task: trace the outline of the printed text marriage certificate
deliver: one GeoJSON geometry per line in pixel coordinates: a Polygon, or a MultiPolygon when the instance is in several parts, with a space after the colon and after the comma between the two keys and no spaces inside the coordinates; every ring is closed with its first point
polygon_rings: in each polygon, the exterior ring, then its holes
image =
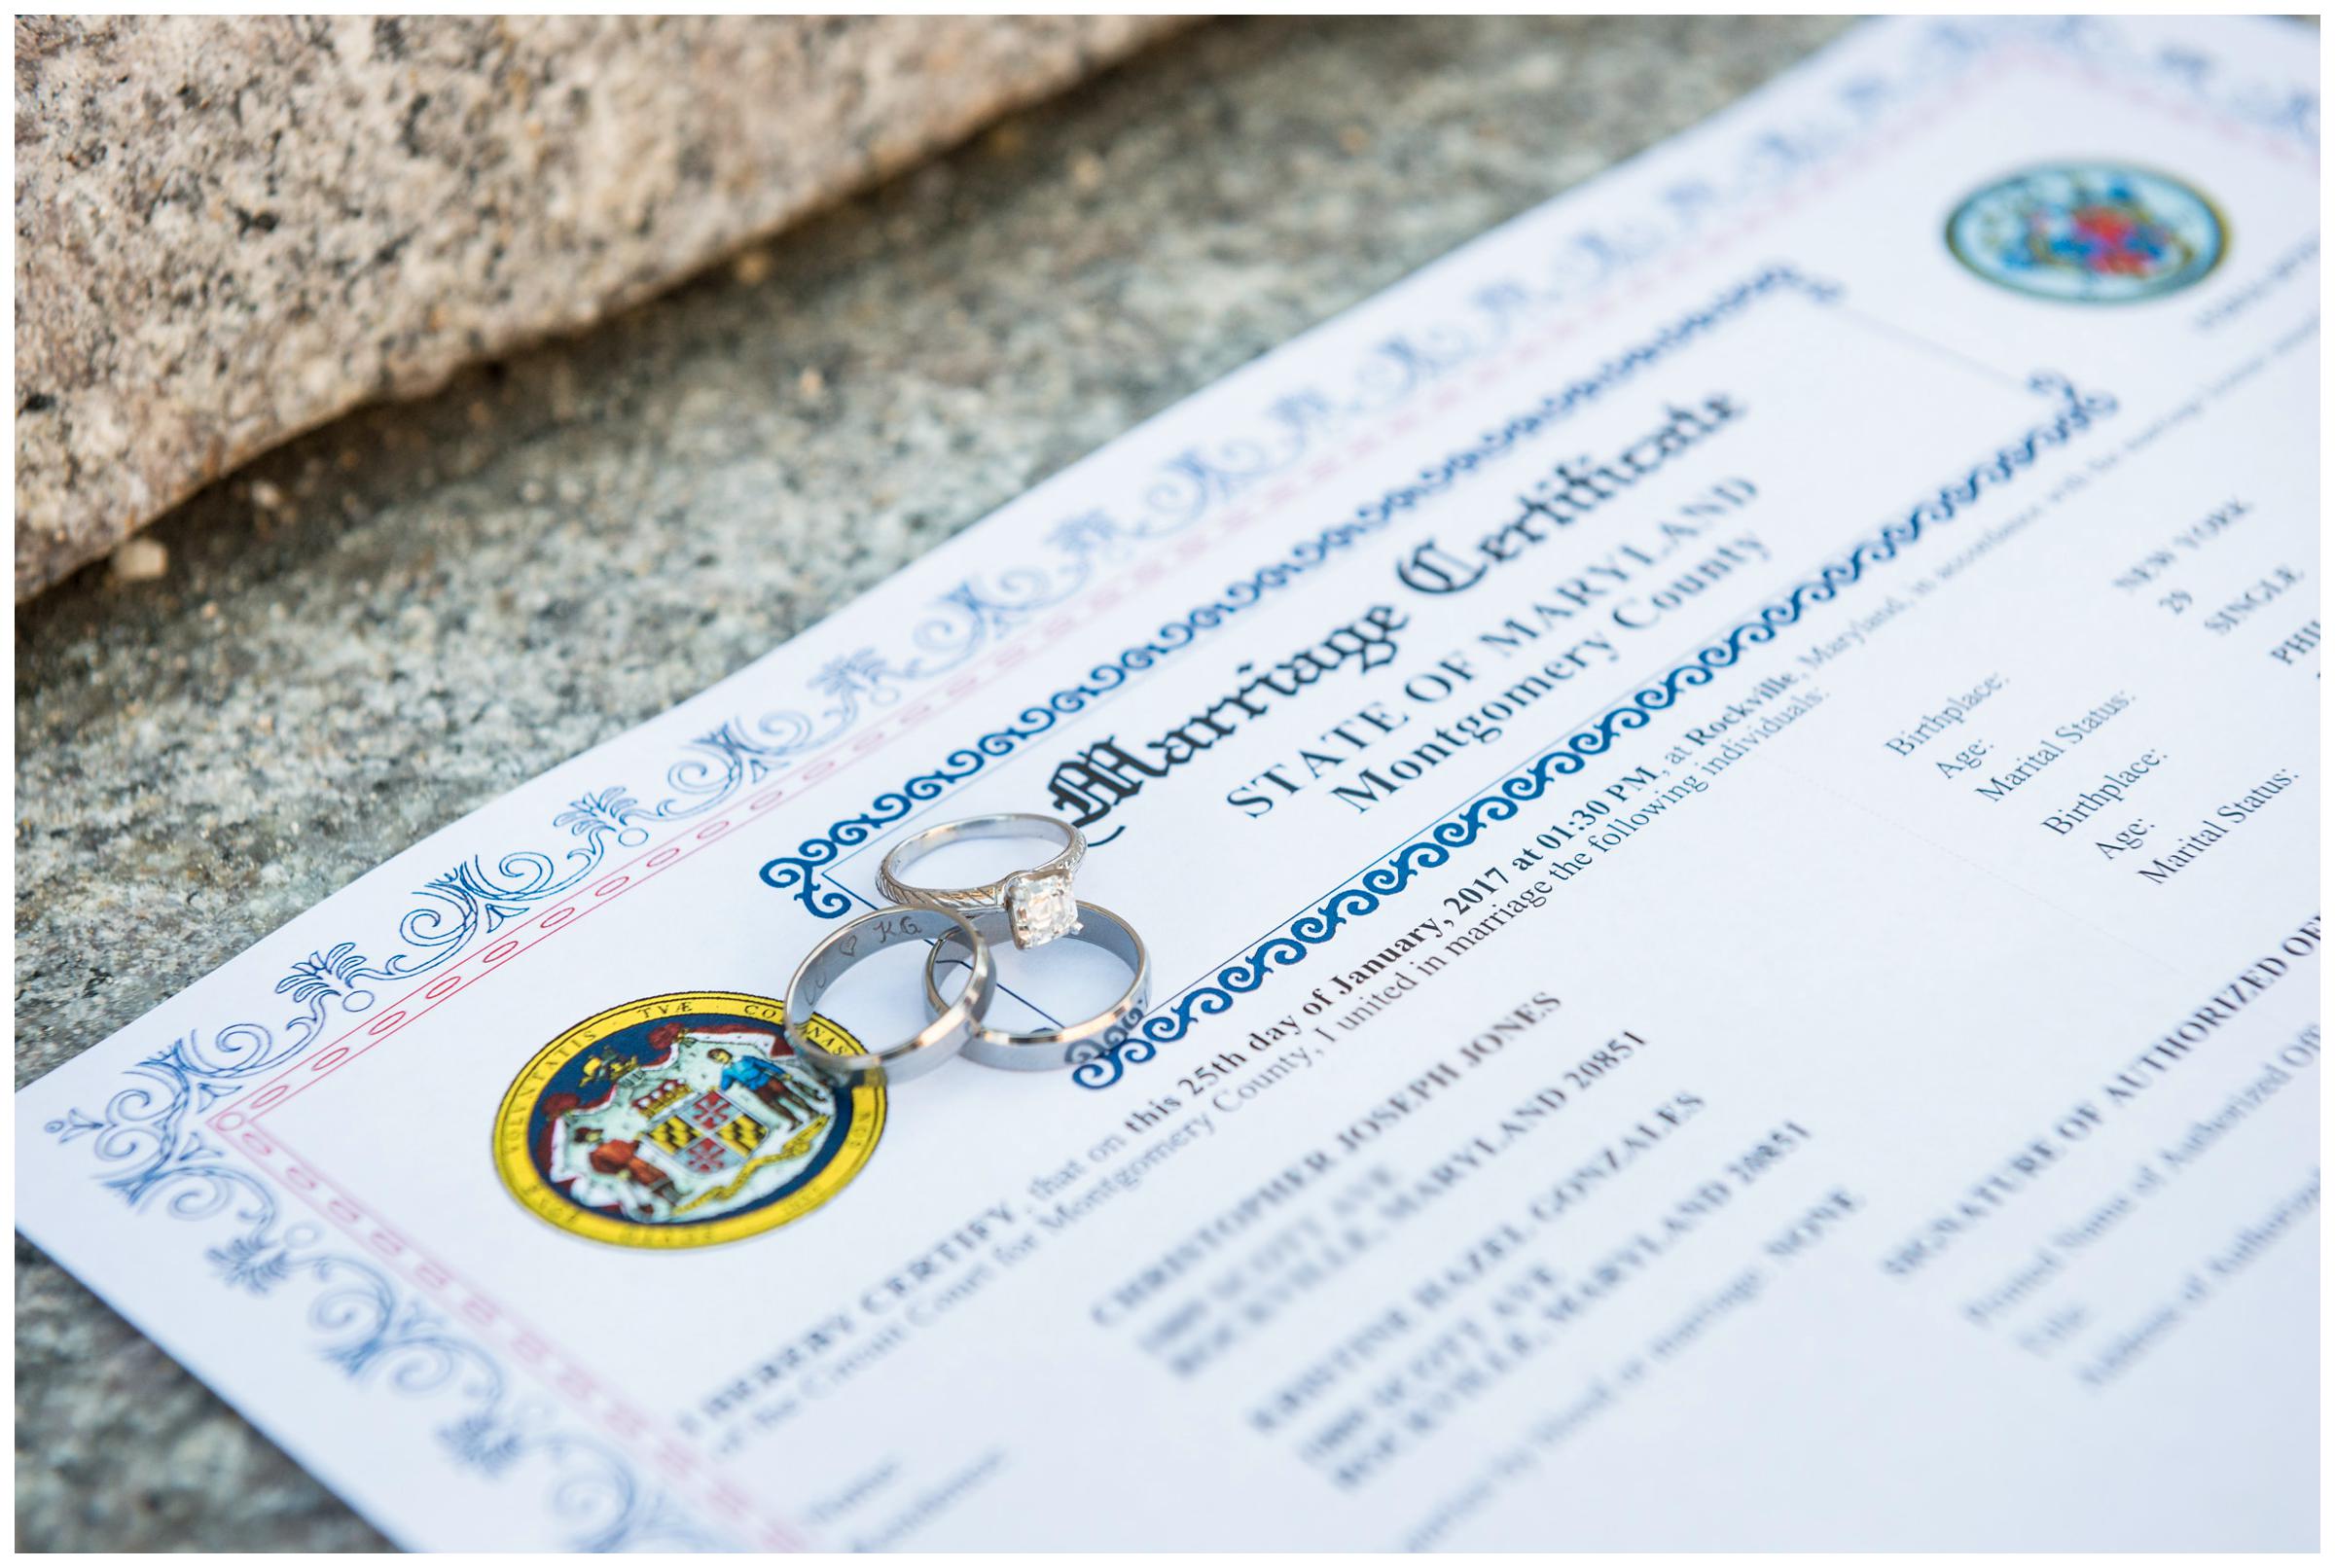
{"type": "MultiPolygon", "coordinates": [[[[2281,22],[2100,20],[1876,23],[1699,129],[1515,221],[1127,435],[728,681],[435,835],[17,1097],[18,1225],[402,1544],[446,1548],[2309,1548],[2318,1517],[2318,111],[2316,34],[2281,22]],[[1077,890],[1140,932],[1154,963],[1151,1010],[1118,1049],[1053,1074],[952,1065],[917,1082],[837,1089],[786,1047],[778,1002],[803,952],[874,903],[882,850],[916,828],[995,810],[1058,814],[1092,842],[1077,890]]],[[[1069,940],[1001,957],[996,1023],[1079,1016],[1116,983],[1109,956],[1069,940]]],[[[853,970],[820,1013],[866,1043],[900,1038],[924,1018],[918,947],[853,970]]],[[[954,850],[975,881],[1014,865],[1012,843],[954,850]]]]}

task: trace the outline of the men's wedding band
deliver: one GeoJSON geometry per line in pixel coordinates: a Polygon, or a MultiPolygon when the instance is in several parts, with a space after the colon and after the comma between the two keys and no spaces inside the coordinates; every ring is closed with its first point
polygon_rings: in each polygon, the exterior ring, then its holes
{"type": "Polygon", "coordinates": [[[967,914],[1001,908],[1008,917],[1008,929],[1017,948],[1029,949],[1078,930],[1078,909],[1071,883],[1087,850],[1085,838],[1075,826],[1059,818],[1033,813],[1006,813],[972,817],[925,829],[895,843],[881,860],[877,878],[881,893],[899,904],[967,914]],[[1031,838],[1060,843],[1060,850],[1043,863],[982,885],[958,888],[936,888],[908,883],[901,875],[911,863],[952,843],[973,840],[1031,838]]]}
{"type": "Polygon", "coordinates": [[[964,1049],[988,1008],[993,992],[993,965],[986,941],[963,917],[946,909],[891,908],[865,914],[837,929],[813,948],[795,973],[785,995],[783,1028],[788,1043],[800,1056],[833,1080],[849,1085],[871,1081],[900,1083],[918,1077],[947,1062],[964,1049]],[[934,942],[952,938],[970,953],[967,984],[952,1004],[935,1006],[936,1016],[913,1037],[881,1051],[845,1053],[830,1051],[811,1038],[808,1026],[818,1003],[837,978],[858,963],[886,948],[914,942],[934,942]]]}
{"type": "MultiPolygon", "coordinates": [[[[1132,927],[1115,913],[1091,903],[1078,903],[1078,940],[1117,956],[1131,971],[1130,984],[1116,1002],[1088,1019],[1054,1030],[1022,1034],[996,1029],[977,1020],[961,1053],[981,1065],[1013,1070],[1041,1071],[1072,1066],[1110,1052],[1131,1036],[1140,1023],[1148,1004],[1149,967],[1146,947],[1132,927]]],[[[952,931],[936,942],[925,964],[925,988],[929,1005],[937,1012],[944,1007],[937,972],[946,955],[966,944],[964,938],[952,931]]],[[[997,921],[1001,912],[991,909],[970,917],[975,928],[997,921]]]]}

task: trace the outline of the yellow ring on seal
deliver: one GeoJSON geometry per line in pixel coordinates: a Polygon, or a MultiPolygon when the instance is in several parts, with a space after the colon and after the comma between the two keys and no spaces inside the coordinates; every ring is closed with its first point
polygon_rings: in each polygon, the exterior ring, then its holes
{"type": "MultiPolygon", "coordinates": [[[[639,999],[605,1010],[565,1031],[527,1061],[503,1097],[492,1129],[492,1155],[500,1180],[524,1208],[563,1231],[599,1242],[656,1251],[717,1245],[762,1233],[817,1209],[849,1183],[872,1156],[885,1124],[886,1094],[882,1085],[860,1084],[845,1090],[830,1088],[848,1103],[851,1118],[843,1142],[804,1185],[780,1199],[734,1216],[666,1225],[638,1223],[584,1208],[552,1186],[529,1149],[528,1126],[538,1102],[555,1076],[578,1054],[622,1030],[656,1021],[686,1018],[691,1013],[711,1013],[783,1024],[782,1001],[734,992],[683,992],[639,999]]],[[[821,1015],[809,1025],[841,1053],[857,1053],[864,1049],[853,1036],[821,1015]]]]}

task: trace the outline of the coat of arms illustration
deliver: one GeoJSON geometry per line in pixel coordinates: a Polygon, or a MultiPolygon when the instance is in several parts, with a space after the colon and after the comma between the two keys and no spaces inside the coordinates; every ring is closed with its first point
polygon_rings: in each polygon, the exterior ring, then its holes
{"type": "Polygon", "coordinates": [[[2068,161],[2038,165],[1990,184],[1961,202],[1946,224],[1949,249],[1972,272],[2004,288],[2043,299],[2089,303],[2134,303],[2160,297],[2193,285],[2219,266],[2227,246],[2227,228],[2214,206],[2194,188],[2168,175],[2112,162],[2068,161]]]}
{"type": "MultiPolygon", "coordinates": [[[[494,1128],[494,1158],[504,1183],[530,1212],[574,1234],[620,1245],[655,1248],[704,1246],[758,1233],[808,1213],[841,1191],[866,1162],[882,1129],[885,1095],[881,1086],[835,1087],[796,1058],[780,1028],[781,1003],[740,993],[676,993],[611,1008],[565,1032],[527,1063],[504,1098],[494,1128]]],[[[831,1021],[814,1017],[811,1027],[832,1033],[841,1051],[861,1049],[831,1021]]]]}

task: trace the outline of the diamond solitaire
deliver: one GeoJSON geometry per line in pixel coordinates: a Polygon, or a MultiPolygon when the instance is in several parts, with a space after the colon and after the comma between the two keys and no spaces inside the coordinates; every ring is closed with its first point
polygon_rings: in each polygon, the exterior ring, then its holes
{"type": "Polygon", "coordinates": [[[1008,813],[969,818],[925,829],[894,844],[882,859],[877,877],[880,890],[899,904],[946,910],[963,915],[1002,908],[1009,917],[1012,939],[1019,949],[1038,946],[1081,930],[1073,879],[1086,852],[1086,840],[1077,827],[1060,818],[1030,813],[1008,813]],[[955,843],[988,839],[1037,840],[1060,846],[1050,859],[976,886],[937,887],[913,884],[903,879],[909,866],[955,843]]]}
{"type": "Polygon", "coordinates": [[[1027,949],[1082,930],[1068,874],[1046,876],[1026,873],[1007,880],[1004,908],[1010,916],[1012,937],[1018,948],[1027,949]]]}

